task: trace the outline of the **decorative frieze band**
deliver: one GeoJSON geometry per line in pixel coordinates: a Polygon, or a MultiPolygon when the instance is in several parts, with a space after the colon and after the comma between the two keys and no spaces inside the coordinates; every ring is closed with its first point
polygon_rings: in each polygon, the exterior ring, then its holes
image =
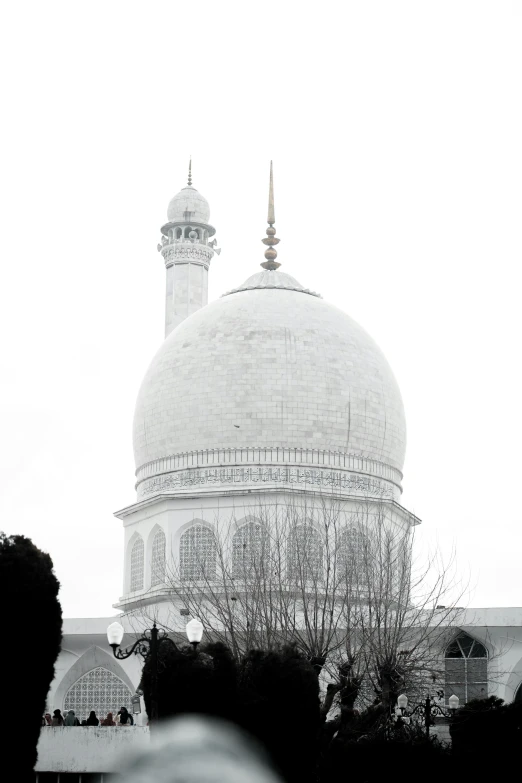
{"type": "Polygon", "coordinates": [[[386,498],[393,498],[398,492],[394,486],[370,477],[352,474],[340,470],[334,471],[327,469],[306,469],[294,467],[229,467],[185,470],[158,476],[141,482],[138,487],[138,497],[142,498],[157,493],[186,490],[195,487],[203,489],[214,489],[234,487],[238,489],[255,488],[272,484],[285,484],[291,486],[297,485],[303,489],[309,488],[315,490],[322,488],[352,495],[359,495],[386,498]]]}
{"type": "Polygon", "coordinates": [[[165,246],[162,251],[166,266],[170,266],[176,262],[185,261],[191,261],[200,262],[208,267],[214,253],[212,249],[199,246],[194,246],[187,244],[180,246],[165,246]]]}
{"type": "Polygon", "coordinates": [[[397,469],[383,462],[352,453],[306,448],[293,448],[277,446],[251,447],[238,447],[233,448],[206,449],[180,453],[148,462],[136,470],[137,486],[146,479],[179,470],[191,468],[244,466],[248,464],[256,467],[282,464],[293,467],[325,467],[336,468],[355,473],[368,475],[391,482],[401,489],[402,473],[397,469]]]}

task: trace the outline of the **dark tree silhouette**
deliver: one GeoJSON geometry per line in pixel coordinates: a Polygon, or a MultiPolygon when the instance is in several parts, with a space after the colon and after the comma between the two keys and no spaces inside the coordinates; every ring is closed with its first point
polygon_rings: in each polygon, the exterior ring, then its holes
{"type": "Polygon", "coordinates": [[[520,744],[522,735],[522,703],[516,702],[504,704],[503,700],[493,696],[483,699],[473,699],[458,710],[450,728],[454,755],[468,764],[477,758],[484,761],[488,755],[495,759],[502,759],[507,768],[515,769],[519,763],[520,744]]]}
{"type": "Polygon", "coordinates": [[[286,781],[300,783],[315,780],[318,739],[320,724],[320,708],[318,676],[313,664],[294,646],[287,646],[279,651],[269,651],[251,650],[241,663],[239,687],[242,711],[238,722],[262,743],[286,781]]]}
{"type": "MultiPolygon", "coordinates": [[[[288,783],[305,783],[315,779],[316,750],[320,723],[318,676],[312,664],[294,647],[289,646],[277,651],[251,650],[238,664],[229,648],[220,642],[201,646],[196,656],[189,647],[180,650],[164,645],[160,654],[158,672],[158,704],[160,719],[191,713],[220,717],[242,727],[258,740],[288,783]]],[[[151,701],[151,663],[149,658],[145,663],[142,680],[146,708],[150,715],[151,701]]]]}
{"type": "MultiPolygon", "coordinates": [[[[183,714],[194,713],[216,716],[231,720],[235,719],[236,707],[237,665],[227,647],[221,643],[200,645],[199,653],[195,656],[191,647],[187,646],[177,650],[164,644],[159,651],[158,670],[158,711],[161,720],[183,714]]],[[[149,657],[145,663],[142,675],[142,685],[147,713],[151,715],[151,662],[149,657]]]]}
{"type": "Polygon", "coordinates": [[[29,780],[37,758],[37,744],[48,690],[54,675],[54,666],[60,647],[62,632],[61,607],[57,597],[60,585],[53,571],[53,564],[50,556],[36,547],[29,538],[19,535],[8,536],[0,532],[0,594],[2,598],[2,618],[4,634],[0,657],[3,680],[2,695],[7,717],[2,728],[3,748],[2,765],[16,775],[17,780],[29,780]]]}

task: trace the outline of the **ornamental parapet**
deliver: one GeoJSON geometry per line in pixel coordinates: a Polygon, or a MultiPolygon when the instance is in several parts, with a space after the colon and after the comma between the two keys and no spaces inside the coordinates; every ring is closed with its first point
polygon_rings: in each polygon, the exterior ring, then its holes
{"type": "Polygon", "coordinates": [[[208,268],[214,253],[214,249],[208,246],[185,241],[174,245],[166,245],[161,248],[161,253],[164,259],[166,267],[171,266],[176,263],[192,263],[199,264],[208,268]]]}
{"type": "Polygon", "coordinates": [[[400,498],[402,473],[397,469],[384,463],[353,454],[323,450],[274,447],[243,448],[201,450],[181,453],[146,463],[136,471],[137,482],[136,487],[139,499],[161,493],[181,493],[196,488],[202,492],[233,488],[239,490],[257,489],[271,486],[279,488],[286,486],[317,492],[322,489],[348,495],[361,495],[395,499],[400,498]]]}

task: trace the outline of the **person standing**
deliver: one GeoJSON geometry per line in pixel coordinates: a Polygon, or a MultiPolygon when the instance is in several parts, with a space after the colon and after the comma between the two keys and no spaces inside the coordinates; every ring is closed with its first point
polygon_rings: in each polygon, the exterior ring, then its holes
{"type": "Polygon", "coordinates": [[[99,720],[96,715],[95,710],[91,711],[87,720],[87,726],[98,726],[99,724],[99,720]]]}
{"type": "Polygon", "coordinates": [[[53,713],[53,716],[51,724],[54,727],[59,727],[64,725],[64,719],[59,709],[55,709],[53,713]]]}
{"type": "Polygon", "coordinates": [[[118,712],[119,718],[119,725],[132,726],[134,721],[132,716],[125,707],[121,707],[120,711],[118,712]]]}
{"type": "Polygon", "coordinates": [[[101,723],[102,726],[114,726],[116,725],[113,719],[113,714],[114,713],[110,712],[107,715],[106,719],[104,719],[101,723]]]}
{"type": "Polygon", "coordinates": [[[75,717],[75,714],[73,710],[69,710],[69,711],[65,719],[64,725],[67,726],[79,726],[80,724],[79,720],[75,717]]]}

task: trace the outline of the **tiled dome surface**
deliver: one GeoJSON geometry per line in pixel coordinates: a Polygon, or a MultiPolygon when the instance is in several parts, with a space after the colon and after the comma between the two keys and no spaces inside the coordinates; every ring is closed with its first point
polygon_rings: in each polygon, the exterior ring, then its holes
{"type": "Polygon", "coordinates": [[[134,423],[134,445],[136,468],[163,457],[199,450],[263,446],[334,451],[363,456],[401,470],[405,454],[406,432],[403,406],[398,386],[385,357],[370,336],[345,313],[321,299],[292,288],[261,286],[238,291],[206,306],[182,322],[163,343],[147,371],[138,395],[134,423]]]}
{"type": "Polygon", "coordinates": [[[200,223],[208,223],[210,216],[210,209],[207,201],[196,189],[190,186],[186,186],[177,195],[173,197],[168,206],[167,215],[169,222],[181,222],[186,221],[200,223]],[[190,213],[188,217],[186,213],[190,213]]]}

